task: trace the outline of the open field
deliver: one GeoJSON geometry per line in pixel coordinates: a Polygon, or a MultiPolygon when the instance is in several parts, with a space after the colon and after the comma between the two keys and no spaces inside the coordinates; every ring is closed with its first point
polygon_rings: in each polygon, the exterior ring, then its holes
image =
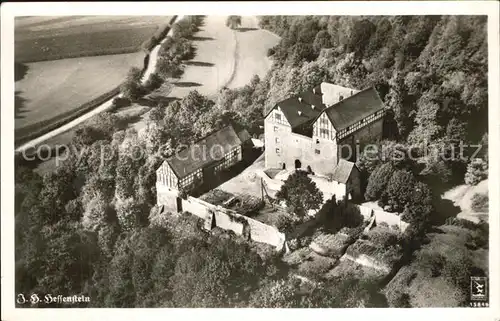
{"type": "MultiPolygon", "coordinates": [[[[242,24],[239,30],[232,30],[225,25],[226,16],[206,16],[199,32],[191,39],[196,50],[195,56],[191,61],[186,61],[183,75],[178,79],[171,80],[174,86],[165,85],[148,95],[154,100],[161,100],[185,97],[190,91],[195,90],[213,99],[222,87],[237,88],[249,84],[254,74],[263,78],[271,67],[272,62],[267,56],[267,50],[279,43],[279,37],[267,31],[258,28],[256,17],[242,17],[242,24]]],[[[142,120],[133,125],[138,132],[146,125],[142,120]]]]}
{"type": "Polygon", "coordinates": [[[168,94],[174,97],[184,97],[190,90],[198,90],[202,95],[214,96],[222,87],[235,88],[247,85],[255,74],[263,78],[271,66],[271,62],[267,55],[267,50],[277,44],[281,38],[266,31],[258,29],[256,17],[242,17],[242,24],[240,30],[232,30],[225,25],[226,16],[207,16],[199,32],[195,34],[193,41],[196,51],[196,55],[192,61],[187,61],[184,73],[175,86],[168,94]]]}
{"type": "Polygon", "coordinates": [[[168,25],[173,16],[68,16],[64,17],[27,17],[15,20],[15,61],[20,62],[30,62],[89,56],[106,55],[136,52],[140,50],[141,44],[158,31],[168,25]]]}
{"type": "MultiPolygon", "coordinates": [[[[170,100],[174,98],[182,98],[192,90],[196,90],[213,98],[221,87],[225,85],[232,88],[248,84],[255,73],[263,77],[270,68],[270,62],[267,56],[267,49],[277,44],[280,38],[262,29],[254,29],[258,25],[255,17],[242,17],[241,31],[233,31],[225,26],[225,17],[217,16],[207,16],[199,31],[192,40],[193,44],[196,48],[196,54],[193,60],[186,62],[185,72],[175,86],[163,86],[149,95],[152,100],[170,100]],[[237,47],[234,41],[235,37],[239,39],[237,47]],[[238,50],[236,55],[234,49],[238,50]]],[[[72,131],[53,137],[48,144],[53,145],[60,143],[65,143],[72,138],[72,131]]],[[[250,184],[248,191],[241,192],[260,195],[260,180],[256,180],[254,184],[250,184]]],[[[140,132],[145,125],[146,112],[142,118],[129,125],[140,132]]],[[[221,188],[236,186],[238,179],[245,179],[245,172],[236,177],[234,183],[230,181],[222,185],[221,188]]],[[[50,166],[44,170],[50,170],[50,166]]]]}
{"type": "Polygon", "coordinates": [[[76,109],[83,104],[119,86],[132,66],[141,67],[143,63],[144,53],[133,53],[131,54],[77,58],[31,63],[26,64],[27,70],[23,78],[15,83],[15,123],[16,135],[18,134],[18,130],[41,121],[51,119],[66,112],[76,109]]]}

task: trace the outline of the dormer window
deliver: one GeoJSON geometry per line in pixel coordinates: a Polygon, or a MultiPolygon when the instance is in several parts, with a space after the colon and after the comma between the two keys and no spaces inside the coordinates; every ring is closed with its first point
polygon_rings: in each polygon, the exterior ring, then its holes
{"type": "Polygon", "coordinates": [[[313,110],[317,107],[315,105],[311,105],[311,107],[313,110]]]}
{"type": "Polygon", "coordinates": [[[301,116],[302,115],[302,111],[298,111],[298,115],[301,116]]]}
{"type": "Polygon", "coordinates": [[[301,102],[302,102],[302,97],[298,97],[298,101],[301,102]]]}

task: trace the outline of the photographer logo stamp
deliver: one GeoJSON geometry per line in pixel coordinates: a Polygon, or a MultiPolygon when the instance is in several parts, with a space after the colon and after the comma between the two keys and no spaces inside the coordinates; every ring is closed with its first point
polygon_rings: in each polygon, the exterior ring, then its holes
{"type": "Polygon", "coordinates": [[[470,282],[470,300],[473,301],[488,301],[488,282],[487,277],[471,277],[470,282]]]}

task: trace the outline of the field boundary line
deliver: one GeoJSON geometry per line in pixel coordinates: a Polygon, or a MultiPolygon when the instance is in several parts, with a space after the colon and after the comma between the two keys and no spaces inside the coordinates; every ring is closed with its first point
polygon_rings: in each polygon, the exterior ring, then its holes
{"type": "MultiPolygon", "coordinates": [[[[16,146],[15,153],[19,153],[24,151],[29,148],[34,147],[38,144],[48,139],[63,133],[69,130],[88,119],[98,114],[111,108],[113,99],[117,97],[121,97],[120,90],[121,84],[112,90],[105,93],[100,96],[95,98],[92,104],[92,100],[84,104],[78,108],[68,113],[63,116],[59,115],[54,118],[30,125],[36,127],[42,127],[47,123],[46,127],[40,129],[34,133],[29,134],[19,137],[15,133],[14,144],[21,145],[22,146],[16,146]],[[54,124],[47,124],[57,118],[62,118],[54,124]],[[102,101],[102,97],[106,97],[111,96],[102,101]],[[90,106],[84,106],[88,104],[90,106]],[[62,128],[66,126],[68,128],[62,128]],[[88,115],[93,112],[93,114],[88,115]]],[[[151,63],[150,54],[147,54],[144,60],[144,63],[141,74],[141,79],[148,67],[151,63]]],[[[173,21],[175,22],[179,16],[175,15],[170,21],[171,26],[165,37],[165,39],[172,30],[173,21]]],[[[21,128],[17,130],[24,130],[21,128]]]]}
{"type": "Polygon", "coordinates": [[[239,44],[235,29],[234,31],[233,29],[233,36],[235,44],[233,54],[233,62],[230,74],[230,76],[226,82],[219,89],[229,86],[230,84],[234,79],[236,74],[237,66],[239,58],[239,44]]]}

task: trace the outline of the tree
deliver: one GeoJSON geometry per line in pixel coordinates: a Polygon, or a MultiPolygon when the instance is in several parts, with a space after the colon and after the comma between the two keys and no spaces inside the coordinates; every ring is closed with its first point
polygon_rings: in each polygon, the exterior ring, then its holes
{"type": "Polygon", "coordinates": [[[226,26],[232,29],[235,29],[241,26],[241,16],[239,16],[231,15],[227,17],[226,22],[226,26]]]}
{"type": "Polygon", "coordinates": [[[387,184],[387,188],[386,192],[387,198],[387,204],[391,206],[393,210],[398,211],[402,211],[406,205],[410,203],[413,196],[414,189],[416,182],[414,175],[410,171],[406,170],[396,170],[392,175],[387,184]]]}
{"type": "Polygon", "coordinates": [[[121,89],[122,96],[131,100],[131,101],[135,101],[139,98],[145,94],[145,91],[141,84],[142,71],[136,67],[132,67],[127,76],[126,81],[122,84],[121,89]]]}
{"type": "Polygon", "coordinates": [[[392,174],[395,170],[391,162],[389,162],[384,164],[380,165],[373,171],[369,177],[367,186],[365,194],[365,198],[368,200],[376,200],[380,199],[386,190],[387,184],[392,174]]]}
{"type": "Polygon", "coordinates": [[[411,188],[411,196],[409,201],[406,205],[404,210],[402,214],[402,219],[407,222],[416,226],[424,226],[430,221],[432,212],[434,211],[432,192],[426,184],[422,182],[416,182],[411,188]]]}
{"type": "Polygon", "coordinates": [[[145,91],[147,91],[149,92],[154,90],[160,87],[163,83],[163,79],[156,73],[152,73],[145,83],[144,86],[145,91]]]}
{"type": "Polygon", "coordinates": [[[313,46],[314,51],[318,56],[322,48],[330,48],[332,47],[332,43],[331,38],[327,31],[326,30],[322,30],[317,33],[314,39],[313,46]]]}
{"type": "Polygon", "coordinates": [[[274,280],[267,283],[252,294],[250,299],[249,306],[255,308],[299,308],[300,300],[299,290],[300,280],[287,279],[285,280],[274,280]]]}
{"type": "Polygon", "coordinates": [[[158,72],[162,77],[175,78],[176,78],[182,75],[183,70],[183,66],[182,66],[180,61],[176,58],[164,57],[160,56],[159,58],[158,56],[157,67],[158,72]]]}
{"type": "Polygon", "coordinates": [[[471,208],[475,211],[478,212],[488,212],[489,206],[489,198],[487,194],[481,194],[477,193],[473,195],[472,200],[471,208]]]}
{"type": "Polygon", "coordinates": [[[145,226],[147,223],[147,219],[149,212],[144,204],[139,203],[133,198],[129,198],[124,200],[117,202],[116,207],[117,217],[121,228],[126,231],[130,230],[137,227],[145,226]]]}
{"type": "Polygon", "coordinates": [[[99,249],[97,243],[97,239],[95,233],[84,232],[75,228],[66,222],[60,222],[54,225],[45,227],[43,231],[44,237],[44,261],[38,273],[39,274],[37,291],[46,294],[49,290],[54,293],[85,293],[84,286],[85,282],[89,280],[93,273],[93,264],[99,259],[99,249]]]}
{"type": "Polygon", "coordinates": [[[301,217],[306,216],[309,210],[318,210],[323,202],[323,193],[317,188],[316,183],[312,181],[304,171],[296,171],[290,175],[276,194],[276,198],[279,200],[284,200],[289,208],[291,212],[301,217]]]}
{"type": "Polygon", "coordinates": [[[237,307],[242,305],[248,298],[251,292],[258,288],[258,282],[262,274],[266,273],[266,267],[259,255],[246,244],[238,243],[231,239],[222,239],[215,237],[210,240],[211,246],[204,246],[197,241],[190,240],[183,244],[186,249],[198,247],[199,251],[184,251],[178,259],[175,269],[175,273],[171,280],[172,298],[176,307],[237,307]]]}
{"type": "Polygon", "coordinates": [[[467,171],[464,178],[466,184],[471,185],[476,185],[481,181],[487,178],[488,176],[488,164],[483,160],[479,158],[476,158],[471,160],[467,167],[467,171]]]}
{"type": "Polygon", "coordinates": [[[39,208],[43,214],[41,218],[46,224],[54,224],[66,217],[65,207],[68,202],[76,197],[76,191],[73,184],[75,177],[74,173],[64,168],[60,168],[54,172],[46,173],[43,177],[43,186],[38,197],[38,202],[39,208]]]}

